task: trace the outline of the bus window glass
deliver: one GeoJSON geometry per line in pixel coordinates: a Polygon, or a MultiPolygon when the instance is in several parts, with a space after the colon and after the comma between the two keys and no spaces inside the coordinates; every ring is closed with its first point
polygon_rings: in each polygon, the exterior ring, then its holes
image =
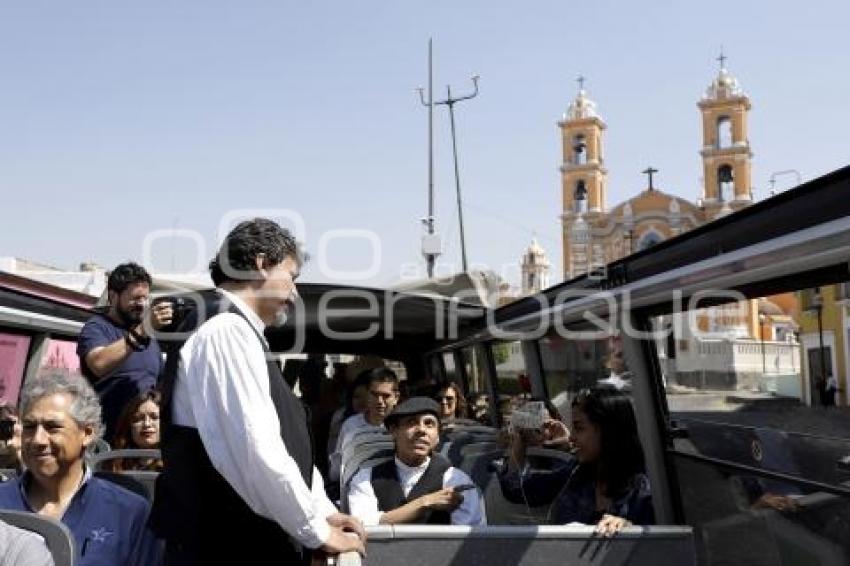
{"type": "Polygon", "coordinates": [[[539,341],[539,345],[545,382],[549,398],[564,417],[569,416],[571,403],[580,389],[602,387],[619,390],[628,395],[631,390],[631,374],[626,365],[622,355],[622,339],[618,336],[600,336],[577,331],[566,334],[560,331],[554,331],[539,341]]]}
{"type": "Polygon", "coordinates": [[[440,357],[438,354],[433,354],[428,357],[428,363],[430,371],[430,376],[432,381],[436,383],[441,382],[445,380],[445,376],[443,370],[440,357]]]}
{"type": "Polygon", "coordinates": [[[846,563],[850,554],[850,501],[839,494],[850,486],[850,416],[847,393],[847,359],[850,316],[846,283],[730,302],[654,317],[654,343],[672,424],[679,432],[673,442],[673,453],[686,522],[695,526],[704,544],[704,563],[781,563],[790,555],[802,563],[846,563]],[[761,541],[754,545],[724,544],[725,536],[761,541]],[[826,483],[838,489],[828,493],[818,487],[826,483]]]}
{"type": "Polygon", "coordinates": [[[445,376],[447,380],[457,383],[462,383],[456,367],[454,353],[452,352],[445,352],[442,354],[443,358],[443,363],[445,370],[445,376]]]}
{"type": "Polygon", "coordinates": [[[485,351],[482,347],[469,346],[461,350],[465,373],[467,377],[469,390],[467,396],[469,416],[483,423],[489,423],[492,412],[490,406],[487,384],[486,361],[484,357],[485,351]]]}
{"type": "Polygon", "coordinates": [[[7,333],[0,333],[0,403],[17,404],[22,381],[25,369],[31,338],[23,335],[7,333]]]}
{"type": "Polygon", "coordinates": [[[62,339],[58,338],[48,338],[47,350],[41,361],[41,369],[57,369],[69,372],[78,372],[80,369],[79,358],[76,353],[77,343],[75,340],[62,339]]]}
{"type": "Polygon", "coordinates": [[[529,397],[531,392],[531,386],[521,343],[520,341],[505,341],[491,343],[491,349],[497,374],[497,391],[499,396],[501,413],[503,417],[509,415],[513,406],[529,397]]]}

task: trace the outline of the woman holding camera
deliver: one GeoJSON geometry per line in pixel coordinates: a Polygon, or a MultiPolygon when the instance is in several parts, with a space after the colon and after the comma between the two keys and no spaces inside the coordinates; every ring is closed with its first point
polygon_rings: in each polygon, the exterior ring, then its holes
{"type": "Polygon", "coordinates": [[[572,429],[569,433],[561,422],[550,418],[538,433],[527,431],[514,432],[511,436],[511,447],[508,467],[500,475],[503,494],[512,502],[524,502],[531,506],[552,504],[550,512],[554,524],[579,523],[595,525],[600,533],[609,536],[632,524],[646,525],[655,523],[649,481],[645,473],[643,454],[637,435],[636,423],[630,399],[614,391],[584,389],[572,401],[572,429]],[[563,465],[544,472],[529,471],[525,463],[525,450],[528,445],[564,445],[568,439],[575,459],[575,466],[563,465]]]}

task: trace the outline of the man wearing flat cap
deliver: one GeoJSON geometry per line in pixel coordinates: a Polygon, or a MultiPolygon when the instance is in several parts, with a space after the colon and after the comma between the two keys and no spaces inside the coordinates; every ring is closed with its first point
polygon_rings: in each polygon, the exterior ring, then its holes
{"type": "Polygon", "coordinates": [[[486,524],[480,492],[468,475],[453,466],[443,457],[433,452],[439,441],[440,421],[440,408],[435,401],[426,397],[413,397],[395,407],[384,423],[395,442],[395,458],[371,468],[362,469],[353,477],[348,497],[351,514],[361,519],[365,525],[392,524],[427,524],[480,525],[486,524]]]}

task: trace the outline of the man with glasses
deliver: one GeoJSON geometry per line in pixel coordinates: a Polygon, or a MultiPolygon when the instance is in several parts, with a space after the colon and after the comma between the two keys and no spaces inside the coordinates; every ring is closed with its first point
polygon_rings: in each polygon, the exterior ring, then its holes
{"type": "Polygon", "coordinates": [[[167,301],[148,309],[148,304],[152,280],[147,271],[137,264],[131,262],[119,265],[109,274],[107,286],[109,305],[107,312],[96,314],[86,322],[79,337],[77,350],[82,373],[90,380],[99,396],[103,409],[103,420],[106,428],[105,439],[111,443],[118,419],[126,404],[137,395],[154,387],[162,365],[160,349],[156,341],[149,333],[169,324],[172,318],[172,306],[167,301]]]}
{"type": "Polygon", "coordinates": [[[441,420],[444,424],[449,423],[455,419],[467,418],[466,409],[466,402],[459,386],[453,382],[449,382],[441,385],[437,391],[435,398],[440,407],[440,416],[441,420]]]}
{"type": "Polygon", "coordinates": [[[392,411],[399,399],[399,381],[396,373],[385,367],[379,367],[368,371],[368,388],[367,407],[365,412],[353,415],[343,422],[340,431],[336,448],[330,459],[330,479],[337,480],[341,476],[342,455],[346,447],[358,432],[365,430],[384,431],[384,420],[392,411]]]}

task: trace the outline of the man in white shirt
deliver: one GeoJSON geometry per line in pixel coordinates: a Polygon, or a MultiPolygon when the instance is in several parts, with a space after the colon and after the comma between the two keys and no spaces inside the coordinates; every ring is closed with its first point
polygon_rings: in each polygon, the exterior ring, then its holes
{"type": "Polygon", "coordinates": [[[481,495],[469,476],[432,451],[439,443],[440,408],[433,400],[423,397],[413,397],[397,406],[385,421],[395,443],[395,458],[386,463],[359,471],[353,478],[348,496],[350,511],[367,525],[388,524],[431,524],[482,525],[486,524],[481,495]]]}
{"type": "Polygon", "coordinates": [[[294,283],[304,258],[293,236],[272,221],[260,218],[240,223],[228,234],[210,268],[217,290],[198,301],[178,327],[178,332],[193,332],[181,347],[171,347],[163,375],[163,457],[166,468],[157,481],[155,504],[151,520],[158,535],[166,540],[166,565],[218,564],[243,559],[248,554],[295,565],[309,558],[309,549],[320,549],[329,555],[352,551],[364,552],[365,533],[359,520],[340,513],[326,497],[322,480],[314,465],[310,433],[304,407],[285,382],[276,363],[271,360],[263,332],[266,326],[281,322],[291,301],[298,295],[294,283]]]}
{"type": "Polygon", "coordinates": [[[399,393],[399,381],[395,372],[385,367],[379,367],[368,371],[368,385],[367,408],[363,413],[354,414],[344,421],[341,427],[335,451],[330,458],[330,464],[329,479],[336,481],[340,478],[343,463],[342,459],[345,449],[356,435],[364,431],[384,431],[384,420],[392,411],[398,401],[399,393]]]}

